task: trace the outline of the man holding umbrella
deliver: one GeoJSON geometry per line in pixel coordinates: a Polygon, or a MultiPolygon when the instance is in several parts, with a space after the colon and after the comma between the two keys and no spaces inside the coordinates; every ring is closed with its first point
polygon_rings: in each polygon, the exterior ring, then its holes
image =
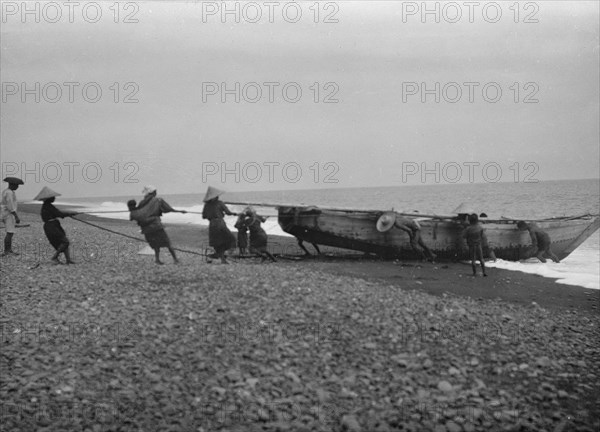
{"type": "Polygon", "coordinates": [[[12,250],[12,240],[15,230],[16,224],[20,224],[20,219],[17,213],[17,200],[15,191],[18,189],[19,185],[23,185],[24,183],[21,179],[14,177],[6,177],[3,181],[7,182],[10,185],[2,193],[0,208],[0,218],[5,224],[7,233],[4,240],[4,251],[3,256],[11,255],[20,255],[12,250]]]}

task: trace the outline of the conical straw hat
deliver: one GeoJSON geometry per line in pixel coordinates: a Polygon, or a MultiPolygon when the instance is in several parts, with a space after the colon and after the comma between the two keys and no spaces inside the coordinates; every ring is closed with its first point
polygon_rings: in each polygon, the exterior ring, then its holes
{"type": "Polygon", "coordinates": [[[142,193],[144,195],[148,195],[146,194],[152,193],[157,191],[157,189],[155,186],[151,185],[147,185],[143,188],[142,193]]]}
{"type": "Polygon", "coordinates": [[[225,193],[225,191],[220,190],[211,186],[209,186],[207,190],[206,194],[202,202],[206,202],[221,195],[225,193]]]}
{"type": "Polygon", "coordinates": [[[394,225],[396,218],[396,216],[394,212],[385,212],[383,215],[378,218],[376,225],[376,229],[380,232],[385,232],[390,230],[394,225]]]}
{"type": "Polygon", "coordinates": [[[10,184],[24,185],[24,183],[20,178],[14,177],[7,177],[2,180],[10,184]]]}
{"type": "Polygon", "coordinates": [[[452,212],[455,214],[470,214],[468,215],[475,213],[475,212],[468,204],[464,203],[463,203],[452,212]]]}
{"type": "Polygon", "coordinates": [[[52,197],[56,197],[61,195],[62,194],[58,193],[47,187],[44,187],[36,196],[34,199],[35,200],[43,201],[44,200],[52,197]]]}

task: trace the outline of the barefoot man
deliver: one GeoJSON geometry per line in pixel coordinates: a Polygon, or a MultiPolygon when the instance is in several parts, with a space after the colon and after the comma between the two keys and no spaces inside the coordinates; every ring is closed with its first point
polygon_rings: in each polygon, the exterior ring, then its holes
{"type": "Polygon", "coordinates": [[[21,179],[14,177],[7,177],[3,180],[9,184],[8,188],[3,191],[0,207],[0,218],[4,223],[7,231],[4,241],[4,251],[3,256],[11,255],[19,255],[12,250],[12,239],[15,232],[16,224],[20,224],[20,219],[17,213],[17,200],[15,191],[18,189],[19,185],[23,185],[24,183],[21,179]]]}
{"type": "Polygon", "coordinates": [[[48,240],[55,250],[55,253],[50,260],[54,264],[60,264],[59,256],[62,252],[65,256],[66,264],[76,264],[71,258],[69,248],[70,242],[65,232],[60,223],[59,218],[63,218],[77,215],[77,212],[62,211],[54,206],[55,197],[62,195],[47,187],[44,187],[33,200],[43,201],[40,214],[44,224],[43,228],[48,240]]]}
{"type": "Polygon", "coordinates": [[[395,227],[404,231],[409,235],[410,240],[410,244],[413,250],[421,255],[422,259],[427,259],[434,262],[435,256],[424,242],[421,235],[421,226],[415,219],[407,217],[396,217],[395,227]],[[418,246],[422,248],[421,250],[418,246]]]}
{"type": "Polygon", "coordinates": [[[462,236],[466,241],[469,248],[469,254],[471,261],[473,276],[477,276],[476,265],[476,260],[478,259],[481,265],[483,276],[487,277],[483,255],[482,245],[484,244],[485,236],[485,230],[481,224],[479,223],[477,214],[474,213],[468,216],[470,225],[463,232],[462,236]]]}
{"type": "Polygon", "coordinates": [[[421,235],[421,228],[419,223],[413,218],[399,216],[392,212],[386,212],[379,217],[375,228],[380,232],[386,232],[392,228],[396,228],[405,231],[409,236],[411,248],[423,258],[421,259],[428,259],[433,262],[436,256],[423,241],[421,235]]]}
{"type": "Polygon", "coordinates": [[[175,263],[179,263],[174,249],[171,244],[170,240],[165,231],[160,219],[163,213],[173,212],[184,213],[188,213],[185,211],[180,211],[173,208],[165,201],[161,198],[157,197],[157,191],[155,186],[147,186],[143,188],[144,199],[136,206],[135,200],[129,200],[128,205],[130,212],[130,220],[134,220],[138,222],[147,241],[155,253],[155,260],[156,264],[164,264],[160,259],[160,248],[165,247],[169,250],[175,263]]]}
{"type": "Polygon", "coordinates": [[[517,224],[517,228],[522,231],[528,230],[532,241],[532,256],[536,256],[542,263],[546,262],[545,256],[551,258],[554,262],[559,263],[560,261],[556,255],[551,251],[551,240],[549,235],[533,222],[526,223],[525,221],[519,221],[517,224]]]}

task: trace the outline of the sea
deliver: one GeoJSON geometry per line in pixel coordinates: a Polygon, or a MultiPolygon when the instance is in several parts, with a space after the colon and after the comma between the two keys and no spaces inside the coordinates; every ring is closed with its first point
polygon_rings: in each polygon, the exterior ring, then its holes
{"type": "MultiPolygon", "coordinates": [[[[377,187],[245,192],[228,192],[221,197],[222,201],[244,203],[244,205],[229,205],[231,210],[237,212],[242,210],[246,204],[252,204],[259,213],[269,217],[263,227],[268,234],[286,236],[277,223],[277,213],[273,205],[282,204],[307,205],[374,210],[391,210],[427,214],[450,215],[460,204],[465,203],[478,213],[485,212],[489,218],[504,217],[528,219],[600,213],[600,180],[596,179],[567,180],[509,183],[489,183],[410,185],[377,187]]],[[[596,232],[568,257],[560,263],[541,263],[535,259],[519,262],[498,261],[489,265],[493,267],[534,274],[557,279],[557,283],[600,289],[600,231],[596,232]]],[[[165,214],[162,222],[205,226],[209,223],[201,218],[203,194],[184,194],[160,195],[173,207],[195,213],[181,214],[165,214]]],[[[65,198],[55,204],[76,205],[84,207],[86,212],[124,211],[121,213],[92,213],[101,217],[128,219],[126,200],[133,198],[139,201],[141,197],[114,196],[87,198],[65,198]]],[[[234,231],[235,217],[226,217],[226,224],[234,231]]]]}

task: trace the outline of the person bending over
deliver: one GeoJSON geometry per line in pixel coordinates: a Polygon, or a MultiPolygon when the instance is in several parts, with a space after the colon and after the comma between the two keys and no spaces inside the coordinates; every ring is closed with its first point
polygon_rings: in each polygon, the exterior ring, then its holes
{"type": "Polygon", "coordinates": [[[548,234],[533,222],[526,223],[525,221],[519,221],[517,224],[517,228],[522,231],[528,230],[532,243],[532,249],[531,256],[536,256],[542,263],[546,263],[546,257],[551,258],[554,262],[559,263],[560,261],[556,255],[551,251],[551,240],[548,234]]]}

